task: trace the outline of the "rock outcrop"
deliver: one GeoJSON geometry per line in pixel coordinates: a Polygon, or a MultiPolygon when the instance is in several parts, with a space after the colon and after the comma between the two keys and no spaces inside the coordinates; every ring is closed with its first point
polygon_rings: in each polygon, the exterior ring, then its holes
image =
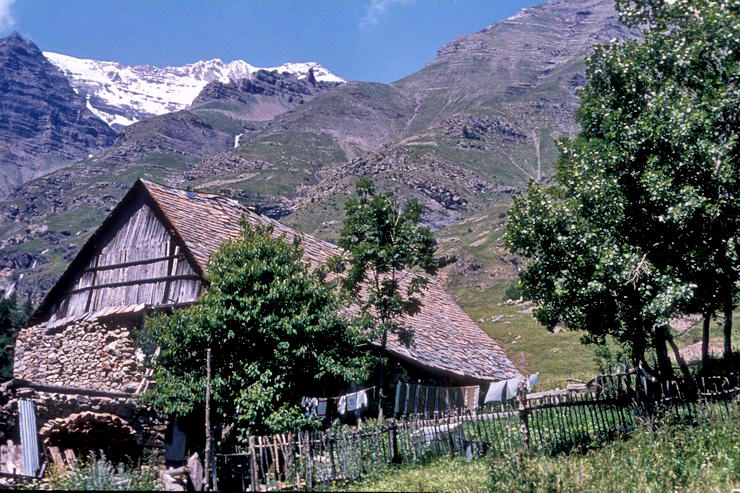
{"type": "Polygon", "coordinates": [[[14,33],[0,40],[0,92],[2,99],[0,106],[0,195],[34,177],[74,161],[86,158],[113,143],[115,132],[86,108],[86,100],[74,92],[68,81],[59,70],[46,59],[36,45],[24,39],[18,33],[14,33]]]}

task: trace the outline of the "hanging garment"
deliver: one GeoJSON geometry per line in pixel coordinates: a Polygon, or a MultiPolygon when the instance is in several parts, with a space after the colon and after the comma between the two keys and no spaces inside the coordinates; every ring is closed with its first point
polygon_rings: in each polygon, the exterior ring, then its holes
{"type": "Polygon", "coordinates": [[[471,412],[475,410],[478,406],[479,390],[479,386],[470,386],[464,388],[464,408],[471,412]]]}
{"type": "Polygon", "coordinates": [[[325,398],[319,398],[317,404],[316,408],[317,412],[317,415],[321,418],[323,418],[327,416],[327,399],[325,398]]]}
{"type": "Polygon", "coordinates": [[[503,381],[494,382],[490,384],[485,398],[484,403],[503,401],[505,398],[505,393],[507,385],[507,380],[501,380],[503,381]]]}
{"type": "Polygon", "coordinates": [[[520,378],[513,378],[506,381],[507,382],[506,387],[506,399],[511,399],[516,397],[520,383],[523,380],[520,378]]]}
{"type": "Polygon", "coordinates": [[[360,409],[368,407],[369,403],[368,399],[367,390],[362,390],[357,392],[357,399],[356,406],[357,404],[357,409],[360,409]]]}
{"type": "Polygon", "coordinates": [[[528,381],[528,390],[531,391],[538,382],[539,378],[539,372],[529,376],[528,381]]]}
{"type": "Polygon", "coordinates": [[[337,410],[340,415],[344,415],[346,411],[346,396],[342,396],[338,399],[337,410]]]}
{"type": "Polygon", "coordinates": [[[346,397],[346,406],[347,412],[351,412],[356,410],[358,409],[357,400],[357,392],[352,392],[354,393],[347,394],[346,397]]]}

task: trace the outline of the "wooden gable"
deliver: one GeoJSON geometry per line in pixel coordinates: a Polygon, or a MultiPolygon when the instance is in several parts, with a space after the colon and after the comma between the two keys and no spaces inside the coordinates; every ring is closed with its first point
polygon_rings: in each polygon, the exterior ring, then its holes
{"type": "Polygon", "coordinates": [[[128,307],[136,305],[159,306],[178,305],[196,302],[202,289],[202,277],[189,260],[179,238],[173,232],[144,187],[135,187],[131,192],[85,246],[66,274],[66,278],[44,303],[48,306],[46,319],[51,322],[115,307],[128,307]]]}

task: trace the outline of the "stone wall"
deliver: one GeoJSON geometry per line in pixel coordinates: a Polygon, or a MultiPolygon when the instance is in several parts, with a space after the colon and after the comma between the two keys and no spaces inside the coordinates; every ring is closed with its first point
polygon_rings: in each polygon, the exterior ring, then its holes
{"type": "Polygon", "coordinates": [[[57,418],[65,418],[72,414],[87,411],[112,414],[121,417],[135,430],[137,443],[148,448],[163,448],[167,424],[165,419],[154,410],[141,404],[132,398],[125,398],[93,397],[80,395],[45,392],[24,388],[16,389],[10,404],[17,415],[17,400],[33,400],[35,407],[38,430],[48,421],[57,418]]]}
{"type": "Polygon", "coordinates": [[[62,327],[47,329],[44,324],[22,329],[17,336],[14,369],[14,378],[39,384],[119,392],[134,392],[142,381],[144,370],[142,353],[136,349],[132,337],[132,331],[136,326],[135,322],[93,320],[76,322],[62,327]]]}

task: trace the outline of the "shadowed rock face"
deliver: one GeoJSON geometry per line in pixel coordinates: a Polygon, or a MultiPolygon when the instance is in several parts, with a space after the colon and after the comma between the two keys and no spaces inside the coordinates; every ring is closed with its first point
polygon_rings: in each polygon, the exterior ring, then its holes
{"type": "Polygon", "coordinates": [[[295,74],[285,73],[280,74],[276,71],[259,70],[249,77],[226,83],[215,81],[208,84],[193,101],[192,108],[219,111],[237,119],[247,121],[268,121],[285,112],[312,99],[316,95],[321,94],[341,84],[337,82],[317,81],[311,70],[306,77],[299,79],[295,74]]]}
{"type": "Polygon", "coordinates": [[[86,102],[73,91],[66,78],[50,63],[33,43],[25,40],[16,32],[0,41],[0,92],[2,99],[0,106],[0,195],[27,180],[70,162],[81,159],[113,143],[115,132],[86,108],[86,102]]]}

